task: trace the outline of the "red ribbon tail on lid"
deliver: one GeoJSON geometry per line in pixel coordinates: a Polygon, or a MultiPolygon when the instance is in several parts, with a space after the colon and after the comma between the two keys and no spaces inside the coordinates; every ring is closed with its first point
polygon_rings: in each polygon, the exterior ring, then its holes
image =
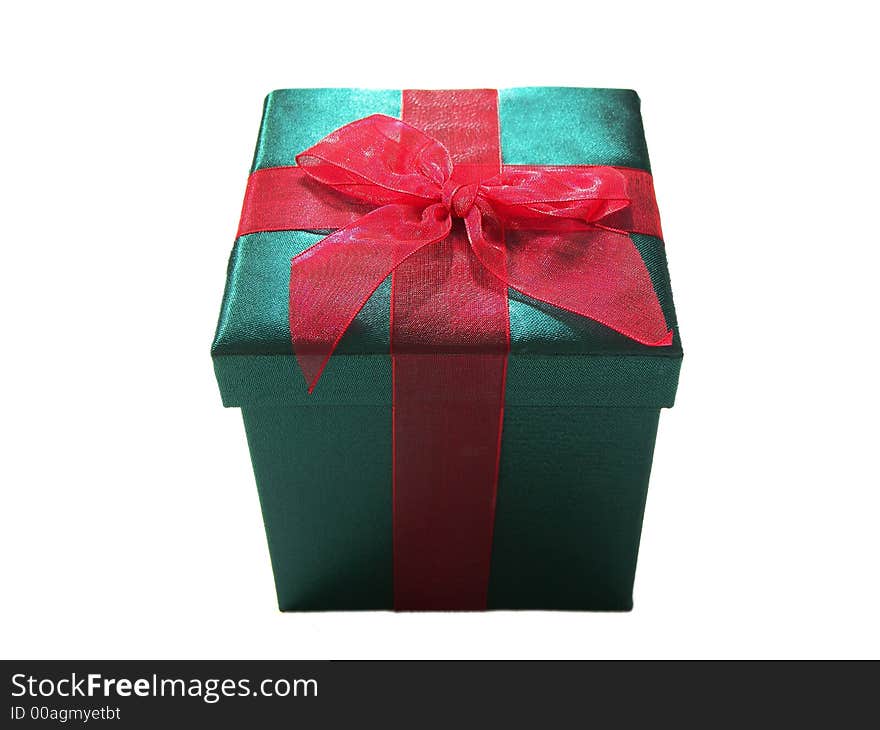
{"type": "Polygon", "coordinates": [[[431,206],[425,209],[403,205],[386,205],[362,217],[352,224],[327,237],[294,258],[291,264],[289,321],[294,352],[311,392],[316,385],[330,357],[350,324],[372,294],[400,263],[423,247],[446,237],[450,229],[450,220],[441,206],[431,206]]]}
{"type": "Polygon", "coordinates": [[[500,225],[485,225],[493,219],[475,210],[467,218],[468,233],[474,252],[482,264],[508,286],[532,298],[596,321],[640,343],[651,346],[670,345],[673,337],[655,293],[648,269],[628,233],[600,228],[577,231],[557,231],[509,230],[502,233],[500,225]]]}

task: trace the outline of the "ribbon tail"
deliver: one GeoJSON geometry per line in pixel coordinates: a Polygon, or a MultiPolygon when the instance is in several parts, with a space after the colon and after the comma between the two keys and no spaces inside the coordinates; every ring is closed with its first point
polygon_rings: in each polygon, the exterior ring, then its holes
{"type": "Polygon", "coordinates": [[[532,298],[594,320],[639,343],[650,346],[666,346],[672,343],[673,333],[668,326],[648,271],[636,246],[627,233],[597,228],[584,231],[556,231],[506,230],[485,206],[479,211],[475,206],[466,219],[468,233],[474,253],[486,267],[509,286],[532,298]]]}
{"type": "Polygon", "coordinates": [[[452,226],[443,206],[433,205],[423,208],[396,204],[383,206],[362,217],[352,224],[332,234],[292,259],[291,264],[289,322],[293,349],[310,391],[314,390],[327,363],[343,335],[371,295],[401,262],[424,246],[443,239],[452,226]]]}

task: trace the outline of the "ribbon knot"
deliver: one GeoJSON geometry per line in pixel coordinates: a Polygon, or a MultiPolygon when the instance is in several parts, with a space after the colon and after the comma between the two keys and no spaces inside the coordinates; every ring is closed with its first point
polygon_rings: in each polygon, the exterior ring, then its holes
{"type": "Polygon", "coordinates": [[[443,185],[441,201],[453,217],[464,219],[472,208],[480,191],[480,185],[475,183],[467,184],[460,184],[450,180],[443,185]]]}

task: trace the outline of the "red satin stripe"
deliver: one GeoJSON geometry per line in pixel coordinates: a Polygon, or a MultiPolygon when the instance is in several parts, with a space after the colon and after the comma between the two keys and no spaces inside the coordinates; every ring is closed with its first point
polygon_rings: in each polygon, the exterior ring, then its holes
{"type": "Polygon", "coordinates": [[[300,166],[266,168],[255,171],[249,176],[237,236],[264,231],[324,229],[336,229],[348,225],[372,210],[375,206],[340,196],[338,192],[310,178],[300,166]]]}
{"type": "Polygon", "coordinates": [[[402,119],[445,146],[457,166],[480,166],[490,175],[499,174],[501,165],[500,126],[498,107],[498,92],[494,89],[469,89],[465,90],[404,90],[402,97],[402,119]]]}
{"type": "MultiPolygon", "coordinates": [[[[396,610],[483,610],[487,602],[509,334],[506,284],[482,267],[473,255],[462,221],[456,220],[447,239],[419,250],[393,272],[391,337],[393,362],[394,500],[394,601],[396,610]]],[[[497,92],[491,91],[443,92],[406,91],[403,100],[403,120],[443,143],[456,165],[451,188],[455,190],[500,174],[497,92]]]]}
{"type": "MultiPolygon", "coordinates": [[[[295,166],[260,169],[251,174],[247,187],[237,236],[264,231],[288,230],[331,229],[344,228],[375,208],[372,205],[341,194],[337,191],[310,178],[303,168],[295,166]]],[[[603,222],[610,227],[630,232],[662,237],[659,214],[655,199],[652,178],[650,172],[629,168],[613,168],[625,177],[630,207],[608,216],[603,222]]],[[[521,166],[503,165],[502,180],[509,180],[509,173],[523,170],[540,172],[546,170],[591,170],[594,166],[555,167],[551,166],[521,166]]],[[[529,228],[527,224],[520,225],[515,219],[506,223],[507,228],[529,228]]]]}

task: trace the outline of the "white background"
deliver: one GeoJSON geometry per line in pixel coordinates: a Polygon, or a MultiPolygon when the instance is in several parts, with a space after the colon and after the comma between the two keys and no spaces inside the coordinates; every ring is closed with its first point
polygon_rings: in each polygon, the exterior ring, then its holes
{"type": "Polygon", "coordinates": [[[391,2],[324,2],[244,3],[234,13],[218,4],[151,3],[139,11],[124,3],[7,4],[0,13],[2,200],[2,464],[0,648],[3,658],[724,657],[880,657],[878,565],[878,286],[876,78],[876,39],[864,3],[714,4],[561,3],[391,2]],[[686,351],[677,406],[662,413],[632,614],[497,613],[480,615],[278,614],[265,540],[239,412],[222,409],[208,351],[265,92],[290,86],[459,87],[519,85],[615,86],[639,90],[686,351]]]}

